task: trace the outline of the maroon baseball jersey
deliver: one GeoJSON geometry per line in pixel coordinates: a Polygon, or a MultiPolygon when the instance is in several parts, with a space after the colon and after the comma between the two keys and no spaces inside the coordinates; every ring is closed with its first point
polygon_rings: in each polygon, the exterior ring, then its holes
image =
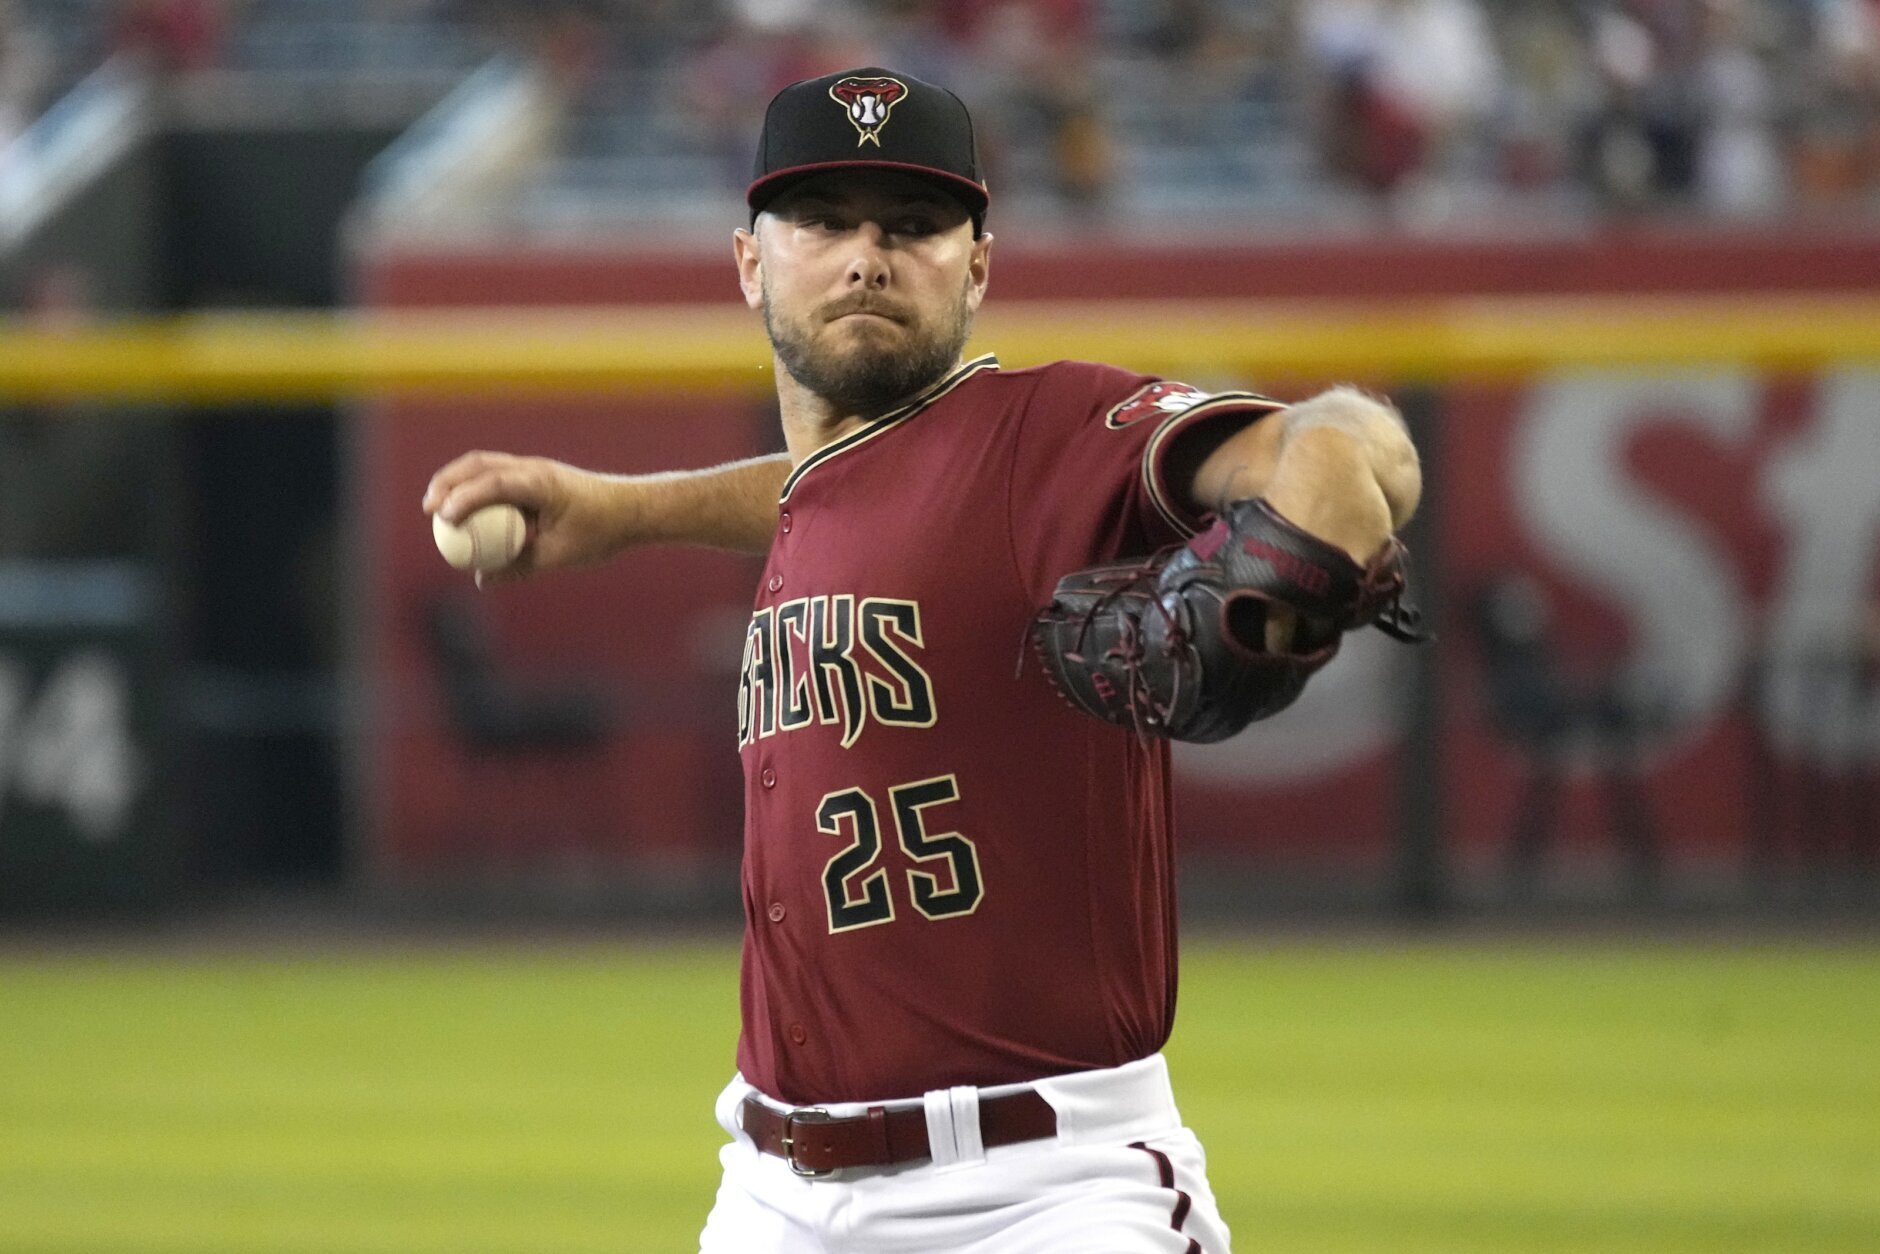
{"type": "Polygon", "coordinates": [[[1005,372],[988,356],[966,364],[907,404],[811,455],[789,476],[745,648],[738,717],[747,796],[740,1071],[761,1090],[793,1104],[901,1098],[956,1084],[991,1085],[1125,1063],[1159,1050],[1173,1025],[1176,964],[1168,749],[1067,707],[1032,660],[1019,672],[1028,623],[1066,571],[1173,543],[1194,528],[1162,470],[1173,435],[1205,420],[1241,423],[1278,405],[1245,392],[1216,395],[1100,365],[1069,362],[1005,372]]]}

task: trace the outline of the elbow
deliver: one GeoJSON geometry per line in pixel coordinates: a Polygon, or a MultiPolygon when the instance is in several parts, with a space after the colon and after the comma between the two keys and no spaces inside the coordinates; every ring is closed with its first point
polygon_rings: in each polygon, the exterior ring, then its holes
{"type": "Polygon", "coordinates": [[[1393,531],[1400,530],[1412,519],[1421,500],[1423,484],[1420,460],[1414,445],[1406,433],[1387,446],[1374,450],[1371,459],[1371,468],[1390,510],[1393,531]]]}
{"type": "Polygon", "coordinates": [[[1344,432],[1356,442],[1390,511],[1392,530],[1401,529],[1413,517],[1421,498],[1423,485],[1420,458],[1402,416],[1387,400],[1366,393],[1353,386],[1341,384],[1288,410],[1287,438],[1315,428],[1330,428],[1344,432]]]}

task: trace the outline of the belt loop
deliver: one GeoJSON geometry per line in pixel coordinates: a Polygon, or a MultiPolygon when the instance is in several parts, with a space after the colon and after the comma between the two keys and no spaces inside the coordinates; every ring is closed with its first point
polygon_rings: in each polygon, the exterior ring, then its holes
{"type": "Polygon", "coordinates": [[[984,1162],[986,1157],[982,1139],[978,1090],[970,1086],[957,1086],[949,1089],[928,1091],[923,1098],[928,1127],[930,1152],[934,1167],[939,1170],[972,1166],[984,1162]]]}
{"type": "Polygon", "coordinates": [[[883,1105],[869,1106],[866,1111],[871,1146],[877,1163],[884,1164],[892,1164],[896,1159],[890,1137],[887,1118],[887,1110],[883,1105]]]}

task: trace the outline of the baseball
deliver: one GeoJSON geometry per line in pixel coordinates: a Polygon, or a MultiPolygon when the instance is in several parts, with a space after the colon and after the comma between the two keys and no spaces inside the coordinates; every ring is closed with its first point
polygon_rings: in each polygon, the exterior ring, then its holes
{"type": "Polygon", "coordinates": [[[441,515],[433,515],[433,532],[437,547],[447,562],[456,569],[486,572],[498,570],[512,562],[522,550],[526,534],[526,525],[521,511],[512,504],[494,504],[471,513],[460,525],[448,523],[441,515]]]}

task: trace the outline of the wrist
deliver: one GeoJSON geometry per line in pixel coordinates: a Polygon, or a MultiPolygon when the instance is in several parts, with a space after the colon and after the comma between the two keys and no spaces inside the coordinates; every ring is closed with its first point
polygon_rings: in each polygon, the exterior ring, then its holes
{"type": "Polygon", "coordinates": [[[644,484],[637,476],[615,475],[596,475],[591,483],[583,485],[585,495],[589,496],[600,524],[596,529],[604,547],[596,556],[597,560],[610,557],[638,543],[657,538],[648,534],[644,484]]]}

